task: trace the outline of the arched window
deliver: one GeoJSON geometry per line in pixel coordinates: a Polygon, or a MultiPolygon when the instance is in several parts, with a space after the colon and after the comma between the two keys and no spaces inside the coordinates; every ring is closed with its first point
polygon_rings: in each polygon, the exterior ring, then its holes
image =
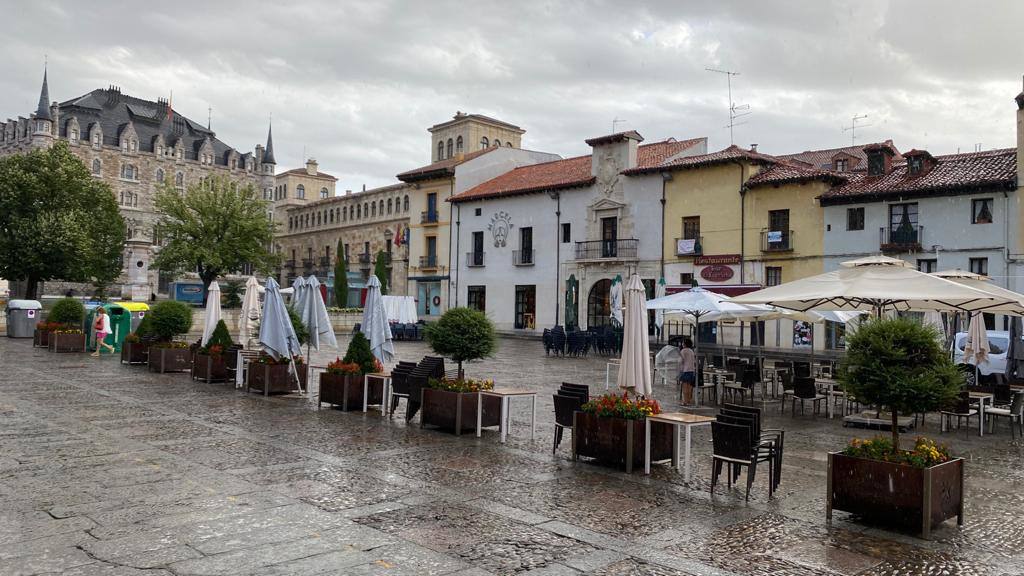
{"type": "Polygon", "coordinates": [[[371,203],[371,211],[373,216],[375,217],[377,214],[377,205],[374,201],[374,203],[371,203]]]}
{"type": "Polygon", "coordinates": [[[444,144],[443,140],[438,142],[437,151],[437,161],[443,160],[444,158],[444,144]]]}
{"type": "Polygon", "coordinates": [[[391,215],[392,211],[392,200],[390,197],[387,201],[387,214],[391,215]]]}
{"type": "Polygon", "coordinates": [[[316,225],[321,225],[321,212],[317,212],[316,217],[316,225]]]}
{"type": "Polygon", "coordinates": [[[453,156],[453,145],[454,147],[453,141],[450,137],[447,141],[447,154],[448,158],[453,156]]]}
{"type": "Polygon", "coordinates": [[[341,220],[343,221],[347,221],[348,219],[348,208],[346,207],[342,207],[341,210],[341,220]]]}
{"type": "Polygon", "coordinates": [[[300,184],[296,188],[296,198],[303,199],[305,198],[305,191],[304,186],[300,184]]]}
{"type": "Polygon", "coordinates": [[[370,216],[370,212],[369,205],[365,203],[363,205],[363,216],[367,218],[371,217],[370,216]]]}
{"type": "Polygon", "coordinates": [[[382,217],[384,214],[384,202],[382,198],[378,203],[379,213],[382,217]]]}
{"type": "Polygon", "coordinates": [[[487,148],[489,145],[489,141],[487,137],[482,137],[480,141],[480,148],[483,149],[487,148]]]}
{"type": "Polygon", "coordinates": [[[324,199],[328,198],[328,194],[329,194],[328,188],[324,187],[323,187],[320,192],[320,199],[324,199]]]}
{"type": "Polygon", "coordinates": [[[506,147],[513,147],[513,145],[511,141],[507,141],[506,143],[506,147]]]}
{"type": "Polygon", "coordinates": [[[184,180],[183,173],[179,172],[175,174],[175,186],[179,188],[183,187],[184,183],[184,180]]]}
{"type": "Polygon", "coordinates": [[[595,283],[589,292],[587,308],[588,316],[588,328],[592,328],[602,326],[610,325],[610,301],[609,297],[610,293],[611,281],[606,279],[602,279],[595,283]]]}
{"type": "Polygon", "coordinates": [[[502,145],[500,141],[501,140],[495,139],[493,142],[493,146],[495,147],[499,147],[502,145]]]}
{"type": "Polygon", "coordinates": [[[329,211],[328,212],[329,222],[333,224],[334,223],[334,219],[335,213],[333,209],[329,211]]]}
{"type": "Polygon", "coordinates": [[[163,183],[165,175],[163,170],[158,168],[155,174],[155,181],[158,183],[163,183]]]}
{"type": "Polygon", "coordinates": [[[456,152],[458,153],[462,153],[464,148],[463,138],[461,135],[457,137],[456,142],[456,152]]]}
{"type": "Polygon", "coordinates": [[[357,219],[361,219],[362,217],[362,212],[361,207],[362,206],[358,205],[356,207],[356,217],[357,219]]]}
{"type": "Polygon", "coordinates": [[[410,208],[410,204],[409,197],[408,195],[404,196],[403,210],[404,212],[408,212],[410,208]]]}
{"type": "Polygon", "coordinates": [[[95,175],[100,175],[101,173],[101,161],[98,159],[94,159],[92,163],[92,173],[95,175]]]}

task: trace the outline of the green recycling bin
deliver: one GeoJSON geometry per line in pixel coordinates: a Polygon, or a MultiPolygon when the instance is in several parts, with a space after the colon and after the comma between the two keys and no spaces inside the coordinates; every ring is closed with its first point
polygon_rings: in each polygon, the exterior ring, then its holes
{"type": "MultiPolygon", "coordinates": [[[[111,333],[104,339],[105,343],[114,347],[116,352],[120,352],[124,339],[132,331],[132,313],[120,303],[109,303],[93,308],[87,315],[87,347],[89,351],[94,351],[96,346],[96,332],[94,328],[98,308],[102,307],[109,316],[111,329],[111,333]]],[[[107,353],[104,348],[100,353],[107,353]]]]}

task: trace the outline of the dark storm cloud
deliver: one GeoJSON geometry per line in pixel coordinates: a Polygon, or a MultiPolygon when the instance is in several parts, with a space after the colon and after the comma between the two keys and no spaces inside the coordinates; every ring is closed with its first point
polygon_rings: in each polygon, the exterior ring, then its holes
{"type": "Polygon", "coordinates": [[[112,83],[133,95],[153,99],[174,93],[174,109],[203,122],[210,106],[217,136],[245,151],[264,140],[268,117],[273,113],[276,155],[282,169],[298,166],[304,153],[318,158],[322,169],[340,176],[339,189],[388,183],[395,173],[429,161],[429,127],[461,110],[496,116],[526,128],[524,146],[569,156],[588,152],[583,139],[608,132],[615,118],[649,138],[709,136],[712,149],[728,145],[725,78],[703,70],[705,66],[738,70],[733,97],[755,111],[736,131],[736,144],[760,143],[760,150],[779,153],[846,145],[850,137],[841,130],[854,114],[869,114],[860,142],[893,138],[900,148],[925,147],[938,153],[1013,145],[1013,96],[1020,91],[1022,67],[1015,29],[1024,18],[1024,4],[1013,3],[903,2],[656,2],[586,1],[488,2],[311,1],[226,3],[48,2],[3,2],[6,25],[0,43],[7,60],[0,81],[0,115],[16,117],[34,110],[44,53],[50,60],[51,98],[63,100],[112,83]]]}

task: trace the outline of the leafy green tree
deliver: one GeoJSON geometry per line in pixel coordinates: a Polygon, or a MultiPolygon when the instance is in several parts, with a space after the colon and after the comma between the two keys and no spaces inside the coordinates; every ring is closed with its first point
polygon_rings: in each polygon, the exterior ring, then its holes
{"type": "Polygon", "coordinates": [[[125,225],[112,192],[108,186],[92,176],[83,162],[70,151],[66,143],[60,142],[50,148],[0,158],[0,277],[27,281],[26,298],[36,299],[38,282],[52,279],[107,284],[116,279],[122,270],[120,261],[125,239],[125,225]]]}
{"type": "Polygon", "coordinates": [[[71,325],[77,327],[81,325],[85,316],[85,308],[81,301],[73,298],[64,298],[57,301],[49,312],[47,319],[48,321],[66,325],[71,325]]]}
{"type": "Polygon", "coordinates": [[[853,334],[847,337],[845,358],[838,371],[838,379],[846,393],[855,397],[861,402],[888,408],[891,412],[891,426],[893,449],[899,451],[898,415],[920,413],[944,408],[957,397],[963,378],[938,342],[939,335],[934,329],[909,319],[873,319],[861,324],[853,334]]]}
{"type": "Polygon", "coordinates": [[[238,281],[233,280],[225,282],[221,290],[223,308],[228,309],[240,308],[241,306],[244,287],[242,283],[238,281]]]}
{"type": "Polygon", "coordinates": [[[348,306],[348,290],[347,267],[346,255],[343,251],[343,244],[339,238],[336,250],[336,262],[334,272],[334,283],[335,305],[340,308],[344,308],[348,306]]]}
{"type": "Polygon", "coordinates": [[[154,260],[154,267],[164,271],[198,273],[205,290],[213,280],[225,273],[240,270],[245,264],[251,264],[258,270],[267,273],[279,263],[279,257],[269,249],[274,236],[275,224],[267,218],[267,202],[263,200],[251,184],[241,185],[227,177],[217,176],[192,184],[183,194],[165,183],[156,194],[155,207],[161,214],[159,225],[166,241],[154,260]]]}
{"type": "Polygon", "coordinates": [[[493,354],[497,346],[497,341],[493,323],[482,312],[464,307],[456,307],[448,310],[437,322],[427,325],[425,332],[425,337],[432,350],[441,355],[449,357],[458,364],[458,380],[464,379],[463,362],[487,357],[493,354]]]}
{"type": "Polygon", "coordinates": [[[376,359],[373,355],[369,341],[361,331],[354,334],[343,359],[343,363],[355,363],[359,365],[360,369],[363,374],[372,373],[376,371],[376,359]]]}
{"type": "Polygon", "coordinates": [[[379,251],[376,256],[374,273],[380,282],[382,295],[387,295],[388,291],[388,257],[387,253],[383,251],[379,251]]]}
{"type": "Polygon", "coordinates": [[[192,310],[190,306],[181,302],[168,300],[156,304],[145,318],[151,318],[152,333],[161,341],[171,341],[175,336],[186,333],[190,330],[192,323],[192,310]]]}

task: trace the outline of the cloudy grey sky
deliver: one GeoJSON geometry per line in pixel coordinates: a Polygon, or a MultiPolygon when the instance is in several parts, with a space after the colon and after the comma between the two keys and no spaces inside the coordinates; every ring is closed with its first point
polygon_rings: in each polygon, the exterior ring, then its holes
{"type": "Polygon", "coordinates": [[[244,152],[265,138],[268,115],[273,114],[278,170],[301,165],[304,149],[340,180],[338,190],[390,183],[394,174],[430,161],[428,126],[448,119],[458,110],[488,114],[526,128],[524,147],[570,156],[589,152],[582,140],[610,132],[613,118],[626,120],[617,127],[636,129],[649,140],[709,136],[712,150],[729,145],[725,77],[704,71],[705,67],[737,70],[733,99],[754,111],[735,131],[737,144],[759,143],[761,152],[782,153],[847,145],[851,136],[840,129],[857,113],[870,116],[857,141],[864,143],[892,138],[900,149],[925,148],[937,154],[1014,145],[1014,96],[1020,92],[1024,63],[1019,42],[1024,3],[940,1],[783,2],[583,1],[310,0],[228,2],[0,1],[6,21],[0,43],[5,62],[0,77],[0,118],[29,114],[35,107],[45,53],[49,59],[51,98],[62,101],[114,83],[131,95],[154,100],[174,93],[174,109],[201,122],[213,108],[213,127],[221,139],[244,152]]]}

